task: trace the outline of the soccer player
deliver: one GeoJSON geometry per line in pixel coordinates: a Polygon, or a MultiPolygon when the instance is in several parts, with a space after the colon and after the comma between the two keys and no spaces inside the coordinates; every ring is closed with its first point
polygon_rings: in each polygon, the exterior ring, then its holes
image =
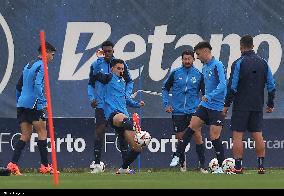
{"type": "Polygon", "coordinates": [[[274,106],[274,100],[276,88],[272,73],[266,61],[256,54],[253,49],[253,37],[249,35],[245,35],[240,40],[240,45],[241,57],[233,63],[228,86],[228,93],[226,97],[224,110],[223,111],[225,115],[226,115],[231,104],[233,102],[231,121],[231,128],[233,132],[233,153],[235,160],[235,173],[239,174],[243,173],[242,163],[243,155],[243,145],[242,141],[244,132],[248,130],[255,142],[256,152],[258,164],[258,174],[265,174],[264,164],[265,152],[265,146],[262,134],[263,122],[264,89],[266,84],[268,94],[268,98],[266,110],[267,114],[273,112],[274,106]]]}
{"type": "MultiPolygon", "coordinates": [[[[194,58],[194,52],[186,50],[182,54],[182,66],[172,71],[169,76],[165,81],[163,86],[162,91],[163,104],[167,113],[172,113],[172,117],[174,129],[176,137],[180,142],[184,133],[185,128],[189,125],[191,117],[194,113],[200,102],[200,92],[203,91],[204,93],[204,85],[203,76],[198,69],[194,67],[193,63],[195,59],[194,58]],[[170,103],[169,97],[169,93],[172,88],[172,103],[170,103]]],[[[198,155],[199,159],[199,168],[202,173],[209,173],[205,168],[205,155],[204,157],[205,147],[202,138],[201,131],[197,131],[193,136],[196,144],[196,151],[198,155]]],[[[179,157],[174,153],[172,161],[170,164],[171,167],[177,166],[179,162],[179,157]]],[[[182,171],[186,171],[185,163],[181,170],[182,171]]],[[[184,158],[184,153],[182,155],[184,158]]]]}
{"type": "MultiPolygon", "coordinates": [[[[15,175],[22,175],[18,166],[19,158],[20,160],[21,153],[24,148],[26,144],[30,139],[34,127],[38,135],[38,142],[37,142],[40,154],[41,160],[41,165],[38,171],[43,174],[49,173],[53,173],[53,168],[48,162],[47,139],[46,121],[45,116],[45,111],[47,107],[47,102],[45,97],[44,88],[44,68],[42,58],[41,49],[41,45],[38,49],[39,54],[38,58],[28,63],[24,68],[21,76],[18,82],[16,87],[17,105],[17,118],[20,124],[21,132],[21,136],[18,142],[16,143],[14,151],[11,162],[7,166],[11,173],[15,175]]],[[[50,43],[46,42],[47,63],[53,60],[56,49],[50,43]]]]}
{"type": "Polygon", "coordinates": [[[130,164],[135,160],[140,153],[142,148],[134,141],[135,132],[133,129],[133,122],[129,118],[129,114],[127,110],[127,105],[138,108],[144,106],[145,103],[143,101],[137,102],[133,100],[128,96],[126,96],[126,86],[125,77],[124,73],[125,65],[124,61],[120,59],[114,59],[111,63],[111,73],[107,74],[103,74],[98,70],[94,70],[94,74],[91,79],[91,83],[99,81],[105,85],[105,100],[104,108],[105,116],[109,123],[115,130],[117,134],[121,136],[130,146],[130,149],[125,159],[123,159],[123,163],[121,167],[117,172],[117,174],[125,173],[128,174],[132,174],[135,172],[129,168],[130,164]]]}
{"type": "MultiPolygon", "coordinates": [[[[91,173],[98,173],[102,172],[99,165],[100,164],[103,141],[104,135],[106,131],[107,125],[107,121],[105,118],[104,104],[105,92],[105,86],[99,80],[91,84],[91,79],[94,74],[94,70],[98,70],[103,74],[112,72],[111,71],[110,63],[116,58],[113,55],[114,52],[113,47],[114,47],[113,43],[109,41],[106,41],[102,43],[101,47],[103,51],[104,57],[100,57],[91,65],[90,70],[88,88],[88,96],[91,103],[91,107],[95,109],[95,128],[94,151],[94,164],[95,169],[91,173]]],[[[124,61],[125,67],[123,74],[125,79],[126,85],[126,96],[129,97],[132,92],[134,83],[130,75],[127,64],[124,61]]],[[[123,160],[127,155],[128,149],[128,145],[126,141],[118,134],[118,140],[122,158],[123,160]]]]}
{"type": "MultiPolygon", "coordinates": [[[[201,102],[196,111],[193,115],[191,119],[190,124],[187,128],[179,145],[178,144],[177,154],[180,155],[184,152],[185,148],[190,141],[192,136],[195,132],[199,132],[204,124],[210,125],[210,139],[215,150],[220,167],[224,159],[224,151],[223,146],[220,140],[220,136],[223,124],[224,118],[223,111],[225,95],[226,95],[226,83],[225,70],[223,64],[212,56],[211,52],[212,48],[209,42],[205,41],[201,41],[193,48],[196,54],[198,59],[203,63],[202,73],[203,73],[205,88],[205,94],[206,95],[202,96],[201,102]]],[[[184,161],[181,156],[180,161],[181,167],[184,161]]]]}

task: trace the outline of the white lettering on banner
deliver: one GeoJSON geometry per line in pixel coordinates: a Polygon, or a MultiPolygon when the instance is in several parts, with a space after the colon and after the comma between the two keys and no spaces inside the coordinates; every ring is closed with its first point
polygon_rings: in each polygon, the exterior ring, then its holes
{"type": "Polygon", "coordinates": [[[85,150],[86,146],[85,140],[82,138],[77,138],[74,142],[74,148],[76,152],[83,152],[85,150]]]}
{"type": "Polygon", "coordinates": [[[114,139],[110,140],[109,141],[109,136],[115,137],[115,133],[105,133],[105,138],[104,139],[105,143],[104,148],[106,153],[107,151],[107,145],[110,144],[115,144],[116,146],[115,141],[114,139]]]}
{"type": "MultiPolygon", "coordinates": [[[[247,140],[243,140],[243,144],[245,149],[254,149],[255,147],[255,143],[251,138],[247,138],[247,140]]],[[[232,149],[233,145],[233,141],[231,137],[229,140],[223,140],[222,143],[225,147],[227,149],[232,149]]],[[[212,142],[206,138],[205,139],[205,145],[207,149],[212,149],[213,147],[212,142]]]]}
{"type": "Polygon", "coordinates": [[[206,150],[207,149],[212,149],[213,147],[212,142],[206,138],[204,140],[206,150]]]}
{"type": "MultiPolygon", "coordinates": [[[[226,149],[232,149],[233,145],[232,138],[231,138],[227,141],[228,140],[223,141],[225,140],[222,141],[223,147],[224,145],[226,149]]],[[[207,143],[210,142],[210,146],[211,144],[210,149],[213,147],[212,143],[213,142],[207,141],[207,143]]],[[[207,140],[207,138],[205,139],[207,140]]]]}
{"type": "MultiPolygon", "coordinates": [[[[6,38],[8,46],[8,59],[7,63],[6,70],[2,79],[2,81],[0,77],[0,95],[2,92],[5,88],[10,78],[12,72],[14,60],[14,46],[12,34],[8,25],[1,13],[0,14],[0,24],[2,27],[4,31],[6,38]]],[[[2,42],[1,44],[3,44],[2,42]]],[[[2,53],[1,55],[3,55],[2,53]]]]}
{"type": "MultiPolygon", "coordinates": [[[[56,138],[55,144],[56,148],[57,153],[58,152],[65,151],[63,150],[65,146],[62,144],[66,143],[66,148],[67,152],[73,152],[73,151],[81,153],[82,152],[86,149],[86,144],[85,139],[81,138],[74,138],[73,139],[72,134],[67,134],[65,138],[56,138]]],[[[35,152],[35,147],[37,147],[37,143],[36,140],[38,136],[38,134],[36,133],[32,133],[30,141],[30,152],[35,152]]],[[[50,146],[50,138],[47,138],[48,147],[49,146],[50,146]]],[[[51,152],[51,147],[49,147],[48,148],[48,152],[51,152]]]]}
{"type": "Polygon", "coordinates": [[[117,138],[115,133],[105,133],[105,137],[104,139],[105,143],[104,147],[104,151],[107,152],[107,145],[110,144],[111,146],[111,144],[113,145],[114,144],[117,151],[121,152],[118,146],[118,136],[117,138]]]}
{"type": "Polygon", "coordinates": [[[167,25],[163,25],[161,26],[155,27],[154,34],[155,35],[149,35],[148,40],[149,43],[152,43],[152,47],[149,64],[149,74],[150,78],[154,81],[159,81],[163,79],[167,74],[168,73],[168,69],[164,70],[161,68],[163,54],[164,48],[165,43],[169,43],[173,42],[176,36],[177,35],[167,35],[167,25]]]}
{"type": "Polygon", "coordinates": [[[154,138],[152,138],[150,144],[148,146],[149,151],[154,152],[158,152],[160,149],[160,143],[158,139],[154,138]]]}
{"type": "Polygon", "coordinates": [[[67,144],[66,147],[67,145],[67,151],[69,152],[73,152],[72,144],[73,142],[73,137],[72,139],[71,134],[67,134],[66,140],[65,140],[67,144]]]}
{"type": "MultiPolygon", "coordinates": [[[[172,152],[176,152],[176,144],[178,140],[175,137],[175,135],[172,135],[171,139],[165,138],[156,139],[158,138],[152,138],[150,143],[148,146],[148,150],[153,153],[161,152],[163,153],[169,150],[172,152]]],[[[106,133],[105,136],[105,152],[109,151],[108,150],[107,146],[109,145],[111,146],[115,145],[116,150],[120,152],[120,151],[117,145],[117,138],[115,134],[116,133],[106,133]]],[[[284,140],[267,140],[269,141],[265,141],[266,145],[267,148],[272,149],[283,149],[284,147],[284,140]]],[[[245,139],[247,140],[243,140],[244,148],[252,150],[255,149],[255,142],[250,138],[245,139]]],[[[222,143],[223,144],[225,149],[231,150],[233,145],[232,137],[227,140],[223,140],[222,143]]],[[[204,138],[204,140],[205,148],[209,150],[213,149],[213,147],[212,143],[209,138],[204,138]]],[[[185,152],[189,151],[191,147],[190,143],[186,146],[185,152]]]]}
{"type": "Polygon", "coordinates": [[[273,74],[277,71],[281,62],[282,56],[282,48],[280,43],[278,39],[275,37],[269,34],[261,34],[254,37],[254,47],[256,51],[257,49],[262,42],[267,42],[269,46],[269,58],[268,63],[270,66],[271,70],[273,74]]]}
{"type": "Polygon", "coordinates": [[[171,140],[170,138],[170,142],[172,145],[171,146],[172,152],[176,152],[176,145],[178,141],[178,139],[176,139],[175,135],[172,135],[171,140]]]}
{"type": "MultiPolygon", "coordinates": [[[[80,80],[87,79],[91,63],[97,59],[95,54],[76,71],[76,69],[84,53],[76,53],[76,49],[79,41],[80,33],[91,33],[93,34],[85,50],[91,49],[99,46],[111,36],[111,28],[109,24],[102,22],[69,22],[67,26],[59,76],[59,80],[80,80]]],[[[163,56],[165,44],[171,43],[175,41],[177,35],[167,35],[167,29],[168,25],[163,25],[155,27],[153,35],[149,35],[147,41],[152,44],[149,62],[149,77],[154,81],[158,81],[163,80],[169,71],[169,69],[162,69],[163,56]]],[[[125,60],[129,60],[137,58],[146,52],[146,42],[140,35],[134,34],[127,34],[118,40],[114,47],[116,57],[121,58],[125,60]],[[130,52],[125,52],[124,49],[128,43],[134,43],[134,51],[130,52]]],[[[220,57],[222,45],[229,45],[230,49],[228,62],[222,62],[229,67],[227,67],[227,76],[229,77],[231,69],[231,65],[240,55],[239,44],[240,36],[236,34],[230,34],[224,37],[224,34],[211,34],[210,43],[212,46],[212,53],[216,58],[220,57]]],[[[255,52],[257,50],[261,43],[266,42],[269,47],[269,54],[268,63],[270,66],[273,74],[277,71],[280,65],[282,57],[282,48],[278,39],[270,34],[259,34],[254,37],[255,52]]],[[[190,46],[194,47],[197,43],[203,40],[203,38],[196,34],[186,34],[176,41],[175,49],[176,49],[182,46],[190,46]]],[[[144,68],[147,62],[141,62],[138,68],[130,71],[132,78],[135,79],[139,76],[139,67],[144,68]]],[[[171,64],[171,69],[175,68],[181,64],[181,57],[179,57],[171,64]]],[[[201,69],[201,65],[200,61],[194,61],[197,68],[201,69]]]]}
{"type": "Polygon", "coordinates": [[[64,44],[59,75],[59,80],[82,80],[88,78],[88,74],[90,69],[90,65],[98,58],[95,53],[81,68],[75,71],[84,53],[76,53],[76,50],[81,33],[93,33],[93,34],[85,50],[94,48],[98,46],[110,36],[111,32],[111,27],[107,23],[99,22],[68,22],[66,32],[64,44]]]}
{"type": "MultiPolygon", "coordinates": [[[[55,142],[56,146],[56,151],[59,152],[71,152],[69,153],[76,152],[81,153],[85,151],[86,147],[86,138],[76,138],[72,137],[72,134],[67,134],[66,137],[60,138],[56,138],[55,142]]],[[[176,150],[175,145],[176,147],[177,140],[173,134],[171,139],[167,138],[153,138],[148,146],[148,150],[154,153],[161,152],[163,153],[168,151],[175,152],[176,150]]],[[[14,134],[2,132],[0,135],[0,152],[4,152],[3,151],[5,145],[14,151],[14,146],[18,140],[21,134],[17,133],[14,134]]],[[[114,133],[105,133],[105,152],[107,152],[109,148],[115,147],[117,151],[119,151],[117,137],[114,133]]],[[[284,149],[284,140],[271,139],[265,141],[265,145],[267,149],[284,149]]],[[[37,146],[37,141],[38,133],[32,133],[31,138],[29,144],[29,148],[30,152],[34,153],[37,146]]],[[[243,140],[244,146],[245,149],[254,150],[255,148],[255,142],[250,138],[245,139],[247,140],[243,140]]],[[[225,149],[231,150],[233,145],[232,138],[221,141],[225,149]]],[[[207,150],[213,149],[213,145],[209,138],[204,138],[204,143],[207,150]]],[[[190,142],[187,146],[185,151],[188,152],[191,147],[190,142]]],[[[50,137],[47,140],[49,146],[50,146],[50,137]]],[[[51,148],[48,147],[48,152],[51,152],[51,148]]]]}
{"type": "Polygon", "coordinates": [[[30,140],[30,152],[35,152],[35,147],[37,146],[37,142],[35,140],[38,136],[38,134],[36,133],[32,133],[30,140]]]}
{"type": "Polygon", "coordinates": [[[63,141],[66,139],[62,138],[60,139],[59,137],[57,140],[56,147],[56,151],[60,151],[61,147],[61,144],[65,142],[63,141]]]}
{"type": "Polygon", "coordinates": [[[9,133],[0,133],[0,152],[2,152],[2,144],[8,144],[11,143],[7,140],[6,142],[3,138],[3,136],[8,136],[11,134],[9,133]]]}
{"type": "MultiPolygon", "coordinates": [[[[123,37],[117,42],[114,48],[115,54],[116,57],[125,60],[125,61],[136,58],[140,56],[146,52],[146,45],[145,40],[140,36],[135,34],[131,34],[123,37]],[[124,52],[124,50],[125,46],[130,42],[133,42],[135,46],[135,50],[132,52],[124,52]]],[[[131,70],[131,77],[134,78],[138,78],[139,76],[139,69],[135,69],[137,70],[131,70]]],[[[141,67],[141,73],[143,70],[144,65],[140,65],[139,67],[141,67]]]]}
{"type": "Polygon", "coordinates": [[[16,141],[21,137],[21,133],[17,133],[13,135],[11,139],[10,144],[13,151],[14,149],[13,143],[14,144],[16,144],[16,141]],[[19,137],[16,137],[17,136],[19,137]]]}
{"type": "Polygon", "coordinates": [[[266,141],[266,147],[269,149],[283,149],[284,147],[284,140],[274,140],[272,141],[266,141]]]}

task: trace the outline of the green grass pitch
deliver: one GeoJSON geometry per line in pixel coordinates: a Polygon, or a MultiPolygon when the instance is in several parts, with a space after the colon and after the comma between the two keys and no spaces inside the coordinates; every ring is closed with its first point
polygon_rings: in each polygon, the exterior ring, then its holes
{"type": "Polygon", "coordinates": [[[99,174],[93,174],[86,172],[76,172],[72,173],[68,172],[62,172],[59,176],[59,185],[55,186],[53,183],[53,175],[44,175],[32,172],[23,174],[23,176],[18,176],[0,177],[0,189],[23,189],[27,188],[32,189],[42,189],[40,188],[49,189],[116,189],[125,188],[129,189],[140,188],[147,188],[154,189],[158,188],[167,189],[220,189],[236,189],[240,188],[249,189],[259,189],[284,188],[284,170],[278,169],[271,169],[264,175],[259,175],[256,170],[246,170],[243,175],[211,174],[202,174],[196,171],[190,171],[183,173],[178,171],[168,170],[151,171],[149,170],[142,171],[133,175],[118,175],[114,174],[114,171],[109,171],[99,174]]]}

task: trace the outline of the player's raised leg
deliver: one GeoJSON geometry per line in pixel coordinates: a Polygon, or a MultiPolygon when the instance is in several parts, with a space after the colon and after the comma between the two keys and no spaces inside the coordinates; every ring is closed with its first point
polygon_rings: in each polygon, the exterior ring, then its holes
{"type": "Polygon", "coordinates": [[[125,173],[128,174],[132,174],[135,172],[134,171],[129,169],[130,164],[137,158],[140,153],[142,149],[134,140],[136,132],[133,130],[133,123],[127,116],[122,113],[116,113],[115,115],[114,113],[112,120],[113,126],[117,127],[119,127],[114,130],[119,131],[118,134],[122,134],[124,139],[126,140],[130,147],[130,149],[121,167],[117,172],[117,174],[125,173]]]}

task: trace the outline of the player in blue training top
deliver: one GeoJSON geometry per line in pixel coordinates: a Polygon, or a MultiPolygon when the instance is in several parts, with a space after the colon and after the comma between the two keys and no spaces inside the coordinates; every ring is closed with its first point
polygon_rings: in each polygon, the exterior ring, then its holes
{"type": "MultiPolygon", "coordinates": [[[[220,167],[224,159],[224,151],[222,143],[220,140],[220,136],[225,116],[223,114],[224,101],[226,93],[226,79],[225,70],[223,64],[212,56],[211,52],[212,48],[208,41],[202,41],[197,44],[194,48],[196,54],[198,59],[203,63],[202,73],[203,73],[205,88],[205,95],[201,97],[203,98],[195,113],[192,117],[189,125],[186,129],[183,139],[179,146],[177,150],[177,154],[181,154],[191,139],[192,135],[196,132],[200,131],[202,126],[205,124],[210,125],[210,139],[215,150],[220,167]]],[[[184,160],[180,159],[180,164],[182,165],[184,160]]]]}
{"type": "MultiPolygon", "coordinates": [[[[95,109],[95,127],[94,150],[94,160],[91,164],[94,168],[91,173],[98,173],[102,172],[100,165],[101,155],[102,148],[104,135],[107,127],[107,121],[105,118],[104,104],[105,94],[105,85],[98,81],[92,84],[90,81],[94,74],[94,70],[97,70],[104,74],[106,73],[110,73],[111,69],[110,64],[115,58],[113,55],[114,52],[113,47],[114,47],[113,43],[109,41],[106,41],[102,43],[101,47],[103,51],[104,57],[100,57],[91,65],[90,70],[88,88],[88,96],[91,103],[91,107],[95,109]]],[[[130,75],[127,64],[124,61],[125,67],[123,74],[125,79],[126,85],[126,96],[129,97],[132,92],[134,83],[130,75]]],[[[118,141],[121,152],[122,160],[126,157],[128,150],[128,145],[126,141],[118,134],[118,141]]]]}
{"type": "MultiPolygon", "coordinates": [[[[7,166],[11,173],[15,175],[22,175],[19,169],[18,164],[22,151],[27,143],[30,139],[33,129],[34,128],[38,134],[38,142],[37,142],[41,158],[41,167],[39,168],[39,172],[44,174],[47,173],[53,173],[53,168],[48,162],[47,139],[46,121],[45,116],[45,111],[47,107],[47,103],[44,92],[44,69],[41,52],[41,47],[38,48],[39,55],[37,59],[30,62],[24,67],[22,74],[18,82],[16,87],[17,105],[17,118],[20,124],[21,132],[21,136],[18,142],[16,143],[14,151],[11,162],[7,166]]],[[[50,43],[46,42],[47,63],[53,60],[56,49],[50,43]]]]}
{"type": "Polygon", "coordinates": [[[123,159],[123,163],[121,167],[117,172],[117,174],[126,173],[131,175],[134,171],[129,168],[130,164],[135,160],[140,153],[142,148],[134,141],[135,132],[133,129],[133,122],[129,119],[129,115],[127,109],[127,105],[138,108],[144,106],[144,101],[137,102],[133,100],[128,96],[126,94],[126,79],[124,74],[125,64],[123,60],[119,59],[114,59],[111,63],[111,73],[107,74],[103,74],[98,70],[94,70],[94,74],[91,80],[91,84],[99,81],[105,85],[105,93],[104,108],[105,116],[109,123],[115,130],[118,135],[122,138],[127,141],[130,146],[130,150],[127,155],[125,159],[123,159]]]}
{"type": "MultiPolygon", "coordinates": [[[[178,140],[177,147],[179,144],[179,140],[181,140],[184,133],[185,128],[189,125],[191,118],[194,113],[200,102],[200,96],[202,90],[204,93],[204,82],[202,73],[193,65],[194,60],[194,52],[186,50],[182,54],[182,65],[178,68],[172,71],[169,76],[165,81],[163,86],[162,91],[163,104],[167,113],[172,113],[172,117],[175,134],[178,140]],[[172,88],[172,101],[170,101],[169,94],[172,88]]],[[[205,168],[205,147],[202,138],[201,131],[197,131],[193,136],[196,144],[196,151],[198,155],[199,159],[199,168],[202,173],[209,173],[205,168]]],[[[177,166],[179,162],[179,157],[174,153],[172,161],[170,164],[171,168],[177,166]]],[[[181,171],[186,171],[186,166],[185,163],[181,169],[181,171]]],[[[184,158],[184,153],[182,155],[184,158]]]]}
{"type": "Polygon", "coordinates": [[[249,35],[246,35],[241,38],[240,43],[241,57],[234,62],[232,66],[228,87],[228,93],[226,97],[224,110],[223,111],[225,115],[226,115],[231,104],[233,101],[233,105],[231,121],[231,128],[233,132],[233,153],[235,160],[235,173],[239,174],[243,173],[242,165],[243,151],[243,143],[242,141],[244,132],[248,129],[255,142],[256,151],[258,163],[258,174],[265,174],[264,164],[265,150],[265,146],[262,134],[263,122],[264,89],[266,84],[268,95],[268,100],[266,110],[267,114],[273,112],[274,106],[274,100],[276,88],[272,73],[266,61],[256,54],[253,50],[253,37],[249,35]]]}

